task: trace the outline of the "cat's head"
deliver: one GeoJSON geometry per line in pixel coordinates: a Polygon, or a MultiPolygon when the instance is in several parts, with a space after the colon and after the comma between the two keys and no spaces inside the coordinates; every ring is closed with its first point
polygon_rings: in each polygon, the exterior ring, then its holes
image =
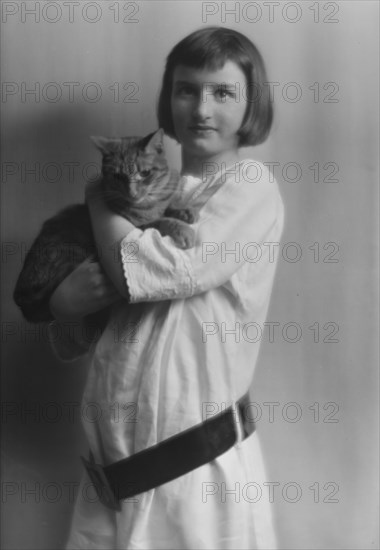
{"type": "Polygon", "coordinates": [[[163,145],[164,130],[161,129],[143,138],[139,137],[110,138],[100,137],[90,137],[102,154],[103,158],[102,167],[102,176],[104,197],[110,208],[122,215],[129,215],[131,208],[147,208],[154,204],[168,194],[168,186],[171,181],[171,173],[168,166],[163,145]]]}

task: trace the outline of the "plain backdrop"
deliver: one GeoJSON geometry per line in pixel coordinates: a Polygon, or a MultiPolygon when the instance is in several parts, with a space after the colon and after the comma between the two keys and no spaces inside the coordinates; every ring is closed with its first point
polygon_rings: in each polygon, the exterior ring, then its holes
{"type": "MultiPolygon", "coordinates": [[[[275,120],[270,138],[261,146],[243,153],[273,166],[286,207],[286,224],[281,245],[275,248],[280,257],[268,318],[276,329],[271,343],[268,327],[263,327],[259,360],[251,393],[261,417],[257,423],[268,467],[268,482],[275,482],[273,503],[280,549],[378,549],[378,387],[377,354],[378,196],[377,187],[378,117],[378,3],[369,1],[316,2],[226,2],[175,1],[103,2],[23,2],[2,2],[2,340],[3,437],[2,504],[2,547],[8,550],[62,548],[67,532],[73,504],[73,492],[82,472],[79,455],[87,450],[77,408],[86,378],[86,360],[64,365],[54,357],[43,329],[26,324],[12,300],[12,292],[27,249],[45,219],[65,205],[83,200],[85,178],[93,176],[100,158],[88,139],[88,135],[145,135],[157,127],[155,110],[166,56],[177,41],[194,30],[207,25],[229,26],[247,35],[263,53],[274,92],[275,120]],[[40,20],[24,11],[34,8],[40,20]]],[[[172,165],[180,165],[178,145],[172,140],[166,140],[172,165]]],[[[268,498],[269,488],[264,486],[262,498],[268,498]]]]}

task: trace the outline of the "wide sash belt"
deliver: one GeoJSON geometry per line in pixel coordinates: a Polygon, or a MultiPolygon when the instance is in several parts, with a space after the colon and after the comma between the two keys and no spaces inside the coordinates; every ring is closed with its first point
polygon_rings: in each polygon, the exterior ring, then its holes
{"type": "Polygon", "coordinates": [[[228,450],[236,443],[238,438],[237,422],[240,426],[243,440],[255,431],[255,422],[246,415],[249,404],[249,396],[248,392],[237,401],[235,411],[232,406],[196,425],[138,453],[104,467],[95,463],[92,452],[88,460],[81,458],[91,480],[95,487],[100,501],[106,506],[115,510],[121,510],[120,500],[130,498],[175,479],[213,460],[228,450]]]}

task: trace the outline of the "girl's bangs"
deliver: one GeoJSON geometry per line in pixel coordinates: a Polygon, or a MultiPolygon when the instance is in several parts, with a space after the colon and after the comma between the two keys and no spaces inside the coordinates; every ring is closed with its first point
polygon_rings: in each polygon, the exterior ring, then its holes
{"type": "Polygon", "coordinates": [[[217,32],[210,36],[196,37],[192,40],[188,40],[173,51],[173,55],[170,63],[172,67],[181,64],[192,68],[207,69],[213,71],[221,69],[229,59],[241,66],[245,66],[250,63],[249,57],[242,46],[234,37],[221,35],[217,32]]]}

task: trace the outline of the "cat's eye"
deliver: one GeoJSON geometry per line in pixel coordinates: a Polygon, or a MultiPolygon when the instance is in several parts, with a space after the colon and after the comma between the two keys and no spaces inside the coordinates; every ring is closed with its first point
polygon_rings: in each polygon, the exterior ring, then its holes
{"type": "Polygon", "coordinates": [[[143,177],[147,177],[151,174],[151,170],[142,170],[141,172],[140,170],[140,175],[143,177]]]}

